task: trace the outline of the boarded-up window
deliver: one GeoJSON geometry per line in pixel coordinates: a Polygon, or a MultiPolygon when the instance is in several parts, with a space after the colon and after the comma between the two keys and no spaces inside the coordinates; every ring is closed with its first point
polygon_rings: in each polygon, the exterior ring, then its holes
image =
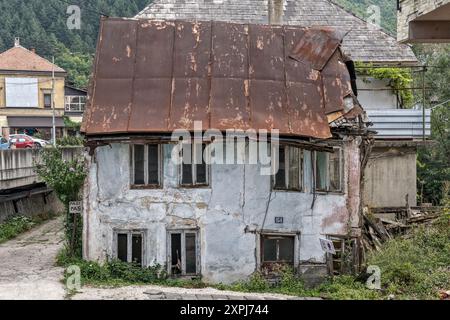
{"type": "Polygon", "coordinates": [[[316,152],[315,155],[316,159],[315,168],[315,176],[316,190],[321,191],[339,192],[342,191],[342,150],[339,148],[335,148],[333,153],[321,152],[316,152]]]}
{"type": "Polygon", "coordinates": [[[303,184],[303,153],[301,149],[296,147],[290,146],[280,146],[279,150],[278,165],[278,170],[273,179],[273,183],[274,189],[283,190],[301,191],[303,184]]]}
{"type": "Polygon", "coordinates": [[[155,144],[151,144],[143,145],[137,144],[132,146],[131,151],[132,159],[131,163],[132,167],[132,185],[137,187],[142,186],[151,186],[153,187],[161,185],[161,173],[162,169],[161,158],[161,145],[155,144]]]}
{"type": "Polygon", "coordinates": [[[5,94],[6,103],[6,107],[17,107],[22,108],[35,107],[39,106],[38,78],[5,78],[6,91],[5,94]]]}
{"type": "Polygon", "coordinates": [[[199,274],[199,267],[198,232],[194,230],[182,230],[178,231],[174,230],[169,232],[169,250],[170,256],[167,258],[170,263],[169,271],[171,275],[194,275],[199,274]]]}
{"type": "Polygon", "coordinates": [[[207,144],[185,144],[183,146],[182,157],[183,161],[180,172],[181,178],[181,186],[207,186],[209,183],[209,179],[208,175],[209,171],[208,165],[207,165],[203,155],[207,144]]]}
{"type": "Polygon", "coordinates": [[[134,263],[138,265],[142,266],[143,262],[143,252],[144,254],[143,245],[143,232],[139,231],[121,231],[115,233],[116,243],[116,258],[121,261],[130,263],[134,263]]]}

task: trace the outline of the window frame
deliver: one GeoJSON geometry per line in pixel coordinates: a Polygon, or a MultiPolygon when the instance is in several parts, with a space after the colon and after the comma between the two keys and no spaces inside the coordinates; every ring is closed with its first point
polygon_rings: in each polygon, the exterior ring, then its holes
{"type": "MultiPolygon", "coordinates": [[[[276,186],[276,174],[272,175],[271,180],[272,190],[276,191],[295,192],[304,192],[305,188],[304,177],[304,163],[305,155],[304,150],[300,147],[289,145],[280,145],[280,148],[283,148],[285,157],[284,161],[285,165],[285,187],[283,188],[276,186]],[[289,187],[289,180],[290,182],[289,176],[290,174],[289,165],[290,149],[295,148],[299,150],[299,173],[298,171],[299,179],[299,189],[289,187]]],[[[279,156],[278,161],[279,163],[279,156]]]]}
{"type": "Polygon", "coordinates": [[[50,108],[52,108],[53,94],[50,92],[45,92],[44,90],[43,95],[43,107],[47,109],[50,108]],[[46,96],[50,96],[50,105],[46,105],[46,96]]]}
{"type": "Polygon", "coordinates": [[[296,235],[294,234],[282,234],[266,233],[262,233],[260,236],[260,263],[262,268],[272,265],[279,264],[294,266],[295,264],[296,257],[295,253],[296,245],[296,235]],[[283,239],[284,238],[290,238],[293,242],[293,244],[292,261],[279,260],[280,250],[280,245],[278,239],[277,240],[276,250],[277,260],[273,261],[265,261],[264,258],[264,240],[270,237],[275,237],[283,239]]]}
{"type": "Polygon", "coordinates": [[[199,228],[188,228],[184,229],[168,229],[167,232],[166,250],[167,262],[167,271],[169,276],[174,277],[197,276],[201,275],[201,269],[200,236],[200,232],[199,228]],[[196,273],[186,273],[186,234],[195,234],[195,245],[196,253],[195,251],[196,259],[196,273]],[[180,274],[173,274],[172,269],[172,244],[171,242],[173,234],[181,234],[181,265],[182,269],[180,274]]]}
{"type": "Polygon", "coordinates": [[[358,270],[359,266],[359,253],[358,255],[360,243],[356,237],[351,237],[339,235],[326,235],[327,240],[329,240],[333,242],[336,250],[336,254],[326,253],[326,259],[328,271],[329,275],[337,275],[344,274],[348,272],[352,273],[358,270]],[[349,250],[351,250],[351,259],[348,261],[345,260],[349,250]],[[350,268],[346,267],[346,262],[351,263],[350,268]],[[336,244],[340,244],[337,248],[336,244]]]}
{"type": "Polygon", "coordinates": [[[163,161],[164,163],[163,156],[163,144],[157,143],[134,143],[130,145],[130,185],[131,189],[159,189],[163,188],[163,167],[164,169],[163,161]],[[148,184],[149,177],[148,168],[148,145],[158,145],[158,183],[154,184],[148,184]],[[135,184],[135,146],[137,145],[144,146],[144,184],[135,184]]]}
{"type": "Polygon", "coordinates": [[[330,165],[331,164],[330,159],[330,152],[323,152],[326,156],[326,168],[325,177],[326,185],[325,189],[318,188],[317,177],[318,169],[317,156],[320,151],[314,151],[314,172],[313,179],[314,179],[313,183],[315,191],[319,193],[337,193],[339,194],[344,193],[344,156],[342,147],[335,146],[333,148],[335,153],[337,150],[339,154],[339,188],[335,189],[331,189],[330,165]]]}
{"type": "MultiPolygon", "coordinates": [[[[211,169],[211,165],[205,162],[205,167],[206,183],[197,183],[197,166],[196,162],[194,158],[196,154],[193,149],[195,143],[190,143],[188,144],[183,144],[183,148],[180,151],[180,156],[181,162],[183,159],[183,149],[185,145],[191,145],[191,150],[192,164],[191,162],[192,183],[183,183],[183,163],[178,165],[178,173],[179,179],[178,183],[179,187],[184,188],[206,188],[210,186],[211,169]]],[[[202,142],[202,160],[204,155],[204,150],[203,146],[207,147],[208,143],[202,142]]],[[[205,155],[209,158],[211,155],[205,155]]]]}
{"type": "Polygon", "coordinates": [[[140,235],[142,240],[141,249],[141,267],[143,267],[147,264],[145,263],[146,253],[146,248],[145,244],[146,238],[146,230],[142,229],[113,229],[113,257],[118,260],[118,238],[119,234],[127,234],[127,263],[132,263],[132,239],[134,235],[140,235]]]}

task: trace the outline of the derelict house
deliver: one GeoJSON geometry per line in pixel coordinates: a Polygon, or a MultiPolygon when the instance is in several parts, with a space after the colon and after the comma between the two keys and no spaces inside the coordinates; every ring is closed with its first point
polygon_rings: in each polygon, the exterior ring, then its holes
{"type": "Polygon", "coordinates": [[[369,136],[365,127],[364,114],[352,90],[352,64],[339,49],[343,35],[331,28],[283,26],[213,22],[167,21],[103,18],[95,62],[95,69],[82,129],[87,136],[89,173],[84,189],[84,209],[83,254],[86,259],[103,261],[114,258],[147,266],[160,264],[173,276],[200,276],[207,282],[231,282],[246,278],[257,270],[271,276],[283,265],[290,265],[306,278],[311,279],[358,266],[359,258],[361,175],[367,156],[369,136]],[[268,131],[270,163],[261,161],[264,131],[268,131]],[[332,239],[338,252],[329,255],[322,249],[320,239],[332,239]],[[200,161],[175,161],[183,153],[200,154],[200,161]],[[221,139],[227,131],[246,138],[221,139]],[[215,158],[201,157],[203,150],[209,150],[215,158]],[[259,153],[255,163],[248,161],[253,151],[259,153]],[[183,148],[179,148],[178,137],[183,134],[183,148]],[[191,134],[203,140],[188,140],[191,134]],[[350,263],[343,259],[352,256],[350,263]]]}

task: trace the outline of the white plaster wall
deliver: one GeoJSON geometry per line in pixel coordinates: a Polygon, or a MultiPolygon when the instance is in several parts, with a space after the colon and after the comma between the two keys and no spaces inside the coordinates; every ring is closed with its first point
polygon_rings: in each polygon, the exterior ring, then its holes
{"type": "Polygon", "coordinates": [[[376,110],[393,109],[397,109],[397,99],[395,94],[388,85],[388,80],[380,80],[367,77],[364,82],[361,78],[357,79],[358,95],[358,100],[362,106],[366,110],[376,110]],[[376,90],[378,89],[388,89],[386,90],[376,90]]]}
{"type": "MultiPolygon", "coordinates": [[[[178,188],[178,170],[169,158],[173,145],[164,145],[164,187],[159,190],[130,190],[129,144],[114,144],[96,149],[95,156],[91,158],[89,176],[85,184],[84,213],[84,258],[102,261],[112,255],[113,229],[146,229],[146,264],[166,264],[166,228],[185,227],[200,227],[201,272],[204,280],[211,282],[233,282],[247,277],[256,270],[257,231],[261,229],[270,194],[270,177],[259,175],[259,165],[212,165],[211,170],[211,184],[209,188],[191,189],[178,188]]],[[[296,260],[301,263],[325,263],[325,256],[320,246],[319,238],[329,234],[347,234],[349,230],[349,219],[354,231],[358,232],[359,182],[359,140],[345,142],[344,152],[345,192],[341,194],[318,194],[312,210],[311,176],[305,175],[306,192],[273,192],[264,229],[300,233],[299,244],[296,248],[296,260]],[[284,224],[274,224],[275,216],[284,218],[284,224]]],[[[310,166],[310,152],[305,153],[305,168],[310,166]]]]}

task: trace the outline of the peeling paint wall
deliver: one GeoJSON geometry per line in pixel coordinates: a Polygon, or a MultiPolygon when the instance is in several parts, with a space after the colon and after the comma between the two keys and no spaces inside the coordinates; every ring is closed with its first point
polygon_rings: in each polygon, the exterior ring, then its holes
{"type": "MultiPolygon", "coordinates": [[[[246,278],[257,269],[258,234],[254,231],[260,231],[271,192],[270,176],[260,176],[260,165],[212,165],[210,188],[184,189],[178,187],[178,168],[169,160],[173,145],[164,144],[164,159],[163,188],[158,190],[130,190],[130,145],[118,143],[97,148],[94,156],[89,159],[89,175],[85,185],[84,211],[83,254],[86,259],[103,261],[113,255],[113,229],[146,229],[144,264],[151,265],[156,263],[165,265],[167,258],[166,250],[167,244],[166,234],[167,228],[200,227],[200,241],[201,273],[205,281],[229,283],[246,278]]],[[[325,255],[321,248],[319,238],[328,234],[347,235],[350,225],[354,233],[358,234],[359,182],[360,176],[359,139],[352,139],[344,142],[344,192],[340,194],[318,194],[312,210],[313,195],[311,189],[311,152],[305,151],[305,192],[273,191],[264,229],[282,232],[296,232],[300,233],[295,250],[295,260],[301,265],[325,264],[325,255]],[[275,224],[275,217],[284,217],[284,224],[275,224]]]]}

